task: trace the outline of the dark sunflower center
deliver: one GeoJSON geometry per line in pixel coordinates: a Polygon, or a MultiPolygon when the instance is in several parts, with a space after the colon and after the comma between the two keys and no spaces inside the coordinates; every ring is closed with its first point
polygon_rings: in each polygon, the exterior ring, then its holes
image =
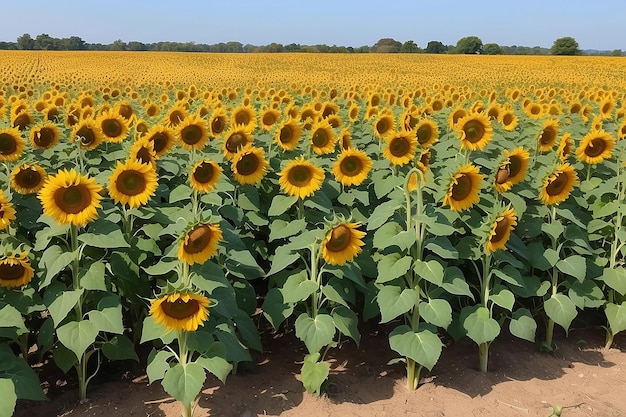
{"type": "Polygon", "coordinates": [[[199,142],[202,138],[202,129],[196,125],[192,124],[183,128],[181,132],[181,140],[185,143],[189,145],[194,145],[199,142]]]}
{"type": "Polygon", "coordinates": [[[53,107],[48,110],[46,114],[46,120],[49,121],[56,121],[56,119],[59,115],[59,110],[55,107],[53,107]]]}
{"type": "Polygon", "coordinates": [[[184,250],[186,253],[193,254],[201,252],[208,246],[210,242],[212,237],[212,233],[211,228],[207,225],[199,225],[190,231],[187,236],[184,246],[184,250]]]}
{"type": "Polygon", "coordinates": [[[410,144],[408,140],[404,137],[396,137],[391,140],[389,146],[389,150],[392,155],[396,157],[402,157],[408,154],[410,150],[410,144]]]}
{"type": "Polygon", "coordinates": [[[556,137],[556,133],[554,129],[550,128],[546,128],[541,132],[540,141],[541,145],[547,146],[552,144],[554,141],[556,137]]]}
{"type": "Polygon", "coordinates": [[[333,115],[335,114],[335,110],[331,107],[327,107],[323,110],[322,114],[322,118],[325,118],[331,115],[333,115]]]}
{"type": "Polygon", "coordinates": [[[55,134],[53,130],[47,127],[44,127],[39,130],[35,136],[34,140],[35,144],[41,147],[47,147],[54,143],[55,138],[55,134]]]}
{"type": "Polygon", "coordinates": [[[342,174],[351,177],[360,174],[363,169],[363,163],[360,157],[354,156],[348,156],[341,161],[340,168],[342,174]]]}
{"type": "Polygon", "coordinates": [[[153,143],[154,149],[157,154],[164,150],[165,149],[167,145],[169,140],[166,134],[161,132],[158,132],[152,136],[151,140],[153,143]]]}
{"type": "Polygon", "coordinates": [[[120,105],[120,106],[118,111],[121,116],[125,118],[123,119],[129,120],[132,116],[134,112],[132,106],[125,104],[120,105]]]}
{"type": "Polygon", "coordinates": [[[452,120],[453,124],[455,124],[462,118],[467,114],[463,111],[455,111],[452,116],[452,120]]]}
{"type": "Polygon", "coordinates": [[[215,172],[214,166],[210,163],[206,162],[203,162],[197,166],[193,173],[194,180],[198,182],[203,184],[208,183],[214,178],[215,172]]]}
{"type": "Polygon", "coordinates": [[[601,138],[592,139],[585,149],[584,154],[590,157],[597,157],[603,153],[606,148],[606,142],[601,138]]]}
{"type": "Polygon", "coordinates": [[[24,266],[19,263],[16,264],[0,263],[0,280],[8,281],[11,280],[15,280],[19,279],[23,277],[26,270],[24,266]]]}
{"type": "Polygon", "coordinates": [[[242,156],[236,164],[236,168],[237,172],[241,175],[246,176],[250,175],[256,172],[260,164],[258,157],[253,153],[249,153],[242,156]]]}
{"type": "Polygon", "coordinates": [[[145,191],[146,187],[146,180],[143,173],[135,170],[125,170],[118,176],[116,180],[116,184],[117,190],[123,194],[130,196],[138,195],[145,191]]]}
{"type": "Polygon", "coordinates": [[[11,155],[17,151],[17,142],[13,136],[7,133],[0,133],[0,155],[11,155]]]}
{"type": "Polygon", "coordinates": [[[385,119],[380,119],[376,124],[376,129],[379,134],[383,134],[387,132],[389,130],[390,126],[389,122],[385,119]]]}
{"type": "Polygon", "coordinates": [[[327,133],[324,129],[317,129],[314,133],[312,137],[312,142],[315,146],[320,148],[325,146],[329,143],[330,139],[327,133]]]}
{"type": "Polygon", "coordinates": [[[236,153],[240,148],[246,145],[248,141],[245,135],[241,133],[235,133],[230,135],[226,142],[225,146],[228,151],[232,153],[236,153]]]}
{"type": "Polygon", "coordinates": [[[177,126],[184,118],[184,116],[181,111],[177,110],[173,110],[175,111],[171,112],[169,118],[170,122],[173,126],[177,126]]]}
{"type": "Polygon", "coordinates": [[[103,133],[108,137],[118,138],[122,134],[123,130],[121,123],[116,119],[112,118],[110,119],[106,119],[102,121],[101,126],[103,133]]]}
{"type": "Polygon", "coordinates": [[[466,123],[463,129],[465,132],[465,139],[469,142],[473,144],[477,143],[482,139],[485,134],[485,126],[479,121],[475,120],[471,120],[466,123]]]}
{"type": "Polygon", "coordinates": [[[471,178],[466,174],[462,174],[462,176],[456,180],[456,184],[453,184],[451,194],[452,198],[456,201],[461,201],[468,197],[472,190],[473,184],[471,178]]]}
{"type": "Polygon", "coordinates": [[[312,180],[313,174],[310,167],[302,165],[298,165],[290,168],[288,177],[290,184],[299,187],[304,187],[308,185],[312,180]]]}
{"type": "Polygon", "coordinates": [[[512,124],[513,120],[513,115],[509,113],[507,113],[502,117],[502,121],[505,126],[512,124]]]}
{"type": "Polygon", "coordinates": [[[221,117],[218,117],[214,118],[211,124],[211,129],[214,135],[217,135],[221,133],[224,129],[226,125],[225,124],[224,119],[223,121],[221,117]]]}
{"type": "Polygon", "coordinates": [[[418,128],[416,133],[418,142],[422,145],[428,143],[431,137],[432,133],[431,127],[428,125],[423,125],[418,128]]]}
{"type": "Polygon", "coordinates": [[[281,143],[286,144],[290,143],[294,136],[291,127],[287,126],[284,126],[280,131],[279,139],[281,143]]]}
{"type": "Polygon", "coordinates": [[[542,109],[538,106],[534,105],[530,107],[530,112],[532,115],[536,115],[540,114],[541,110],[542,109]]]}
{"type": "Polygon", "coordinates": [[[146,164],[151,164],[153,161],[151,153],[149,149],[145,147],[142,147],[137,151],[136,155],[136,159],[138,159],[141,163],[146,164]]]}
{"type": "Polygon", "coordinates": [[[154,105],[152,105],[147,108],[146,113],[149,117],[154,117],[158,112],[158,107],[154,105]]]}
{"type": "Polygon", "coordinates": [[[498,168],[496,175],[496,183],[501,185],[507,182],[509,178],[510,172],[510,163],[508,163],[498,168]]]}
{"type": "Polygon", "coordinates": [[[549,196],[553,196],[560,195],[563,191],[569,182],[568,175],[562,172],[559,172],[554,180],[551,181],[546,187],[546,192],[549,196]]]}
{"type": "Polygon", "coordinates": [[[245,111],[240,111],[236,113],[235,118],[235,123],[238,124],[248,125],[250,122],[250,115],[245,111]]]}
{"type": "Polygon", "coordinates": [[[357,107],[353,107],[350,111],[349,118],[352,119],[356,119],[358,115],[359,109],[357,107]]]}
{"type": "Polygon", "coordinates": [[[15,177],[15,180],[18,185],[23,188],[29,189],[37,187],[40,183],[42,179],[41,175],[38,171],[34,169],[29,168],[27,169],[21,169],[15,177]]]}
{"type": "Polygon", "coordinates": [[[424,153],[420,156],[420,158],[419,162],[425,167],[423,168],[428,168],[430,165],[430,159],[431,155],[429,151],[424,153]]]}
{"type": "Polygon", "coordinates": [[[179,320],[188,318],[192,317],[200,310],[200,306],[197,300],[191,299],[186,303],[180,298],[173,302],[164,301],[161,305],[161,307],[165,315],[179,320]]]}
{"type": "Polygon", "coordinates": [[[90,206],[92,198],[89,188],[83,184],[73,185],[67,187],[63,187],[56,190],[53,197],[56,204],[62,212],[69,214],[75,214],[79,213],[90,206]]]}
{"type": "Polygon", "coordinates": [[[268,126],[272,125],[276,122],[276,118],[274,114],[269,112],[263,115],[263,120],[262,118],[263,124],[264,124],[268,126]]]}
{"type": "Polygon", "coordinates": [[[352,236],[351,229],[345,225],[341,225],[334,228],[330,233],[330,238],[325,245],[327,250],[333,252],[340,252],[346,249],[350,245],[352,236]]]}
{"type": "Polygon", "coordinates": [[[96,137],[94,133],[89,127],[85,126],[83,126],[77,131],[76,136],[80,138],[80,144],[83,146],[89,146],[95,143],[96,139],[96,137]]]}
{"type": "Polygon", "coordinates": [[[14,127],[21,131],[26,129],[32,122],[31,118],[27,113],[23,113],[16,117],[16,118],[13,123],[13,127],[14,127]]]}
{"type": "Polygon", "coordinates": [[[494,230],[495,231],[494,235],[489,238],[492,243],[497,243],[501,241],[506,235],[506,233],[510,226],[509,219],[505,217],[498,221],[497,220],[494,230]]]}

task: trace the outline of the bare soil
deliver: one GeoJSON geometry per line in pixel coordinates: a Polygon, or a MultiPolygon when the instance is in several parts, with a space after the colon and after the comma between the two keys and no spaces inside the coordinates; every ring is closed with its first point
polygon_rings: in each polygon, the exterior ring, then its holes
{"type": "MultiPolygon", "coordinates": [[[[389,348],[386,327],[365,324],[360,347],[347,340],[341,348],[329,352],[332,369],[325,395],[317,397],[305,393],[299,374],[302,360],[306,352],[303,345],[292,332],[278,333],[266,332],[262,334],[265,352],[253,354],[255,364],[252,369],[240,369],[237,375],[229,375],[225,385],[210,375],[207,380],[194,416],[218,416],[251,417],[255,416],[344,417],[369,416],[551,416],[554,406],[563,406],[562,416],[626,416],[626,336],[618,334],[612,349],[603,349],[604,333],[602,329],[588,327],[570,330],[568,338],[563,334],[556,334],[558,349],[555,353],[540,352],[538,346],[503,333],[490,347],[489,373],[477,372],[477,346],[467,339],[448,345],[431,373],[424,369],[420,387],[414,391],[407,391],[404,364],[387,365],[396,355],[389,348]]],[[[81,404],[77,401],[76,381],[70,376],[45,371],[55,367],[50,363],[38,368],[51,401],[42,403],[19,402],[15,417],[56,416],[139,416],[168,417],[180,415],[180,405],[164,392],[159,382],[149,385],[143,369],[145,364],[127,363],[113,363],[100,370],[101,378],[90,385],[88,402],[81,404]]]]}

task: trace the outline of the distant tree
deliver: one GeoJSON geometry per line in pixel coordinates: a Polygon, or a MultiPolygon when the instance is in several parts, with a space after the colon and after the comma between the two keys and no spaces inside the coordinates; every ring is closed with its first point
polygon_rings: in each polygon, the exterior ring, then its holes
{"type": "Polygon", "coordinates": [[[34,43],[34,49],[41,50],[55,50],[59,49],[58,46],[58,39],[52,38],[47,34],[43,33],[36,36],[34,43]]]}
{"type": "Polygon", "coordinates": [[[622,50],[620,49],[616,49],[611,52],[611,56],[622,56],[622,50]]]}
{"type": "Polygon", "coordinates": [[[60,41],[60,49],[69,50],[82,50],[86,49],[86,45],[85,41],[81,38],[77,36],[72,36],[68,38],[62,38],[60,41]]]}
{"type": "Polygon", "coordinates": [[[496,43],[488,43],[484,45],[482,50],[482,54],[489,55],[499,55],[503,54],[503,49],[496,43]]]}
{"type": "Polygon", "coordinates": [[[578,42],[572,37],[563,37],[555,40],[553,45],[550,51],[552,55],[580,55],[581,53],[578,42]]]}
{"type": "Polygon", "coordinates": [[[226,43],[226,46],[227,52],[232,53],[239,53],[243,52],[243,44],[239,42],[234,41],[230,41],[226,43]]]}
{"type": "Polygon", "coordinates": [[[34,40],[31,36],[30,34],[26,33],[17,38],[17,49],[22,50],[33,50],[34,48],[34,40]]]}
{"type": "Polygon", "coordinates": [[[412,40],[407,40],[409,41],[404,42],[401,47],[400,50],[401,53],[416,53],[420,52],[420,49],[418,45],[412,40]]]}
{"type": "Polygon", "coordinates": [[[371,52],[382,53],[399,53],[402,46],[402,43],[391,38],[382,38],[372,47],[371,52]]]}
{"type": "Polygon", "coordinates": [[[470,36],[459,39],[452,52],[459,54],[477,54],[481,53],[483,46],[482,40],[475,36],[470,36]]]}
{"type": "Polygon", "coordinates": [[[284,48],[282,44],[274,42],[273,42],[268,45],[262,48],[263,53],[264,52],[271,52],[269,53],[284,52],[284,48]]]}
{"type": "Polygon", "coordinates": [[[127,50],[132,51],[146,51],[149,49],[148,46],[141,42],[137,41],[129,41],[127,45],[127,50]]]}
{"type": "Polygon", "coordinates": [[[121,40],[122,39],[118,39],[112,43],[109,47],[110,50],[117,51],[125,51],[126,49],[126,43],[121,40]]]}
{"type": "Polygon", "coordinates": [[[361,47],[354,48],[354,52],[357,53],[367,53],[371,51],[371,49],[369,46],[365,45],[363,46],[359,46],[361,47]]]}
{"type": "Polygon", "coordinates": [[[426,47],[425,52],[427,53],[434,54],[438,54],[445,53],[448,49],[442,42],[438,41],[429,41],[426,47]]]}

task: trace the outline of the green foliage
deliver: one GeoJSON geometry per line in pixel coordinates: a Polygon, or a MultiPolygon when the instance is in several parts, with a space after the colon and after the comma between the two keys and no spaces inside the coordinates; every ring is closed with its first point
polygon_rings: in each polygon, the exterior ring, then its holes
{"type": "Polygon", "coordinates": [[[483,45],[482,41],[479,37],[475,36],[468,36],[458,40],[456,45],[452,51],[453,53],[462,54],[480,54],[483,49],[483,45]]]}
{"type": "Polygon", "coordinates": [[[553,55],[580,55],[581,53],[578,43],[573,37],[563,37],[555,40],[549,52],[553,55]]]}

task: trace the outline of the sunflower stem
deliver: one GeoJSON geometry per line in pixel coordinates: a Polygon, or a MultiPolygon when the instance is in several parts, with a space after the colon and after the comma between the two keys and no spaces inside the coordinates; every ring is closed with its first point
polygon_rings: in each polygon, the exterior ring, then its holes
{"type": "Polygon", "coordinates": [[[5,168],[6,174],[6,197],[9,198],[10,198],[10,189],[11,191],[10,183],[10,179],[11,169],[8,162],[6,160],[3,164],[5,168]]]}
{"type": "MultiPolygon", "coordinates": [[[[483,307],[488,309],[491,318],[491,311],[488,306],[490,291],[490,270],[491,254],[488,254],[483,257],[483,267],[481,283],[481,303],[483,307]]],[[[490,342],[479,343],[479,372],[487,372],[488,366],[488,359],[490,342]]]]}
{"type": "MultiPolygon", "coordinates": [[[[552,350],[553,342],[554,328],[555,324],[554,320],[548,317],[548,321],[546,327],[546,338],[545,343],[548,347],[548,349],[552,350]]],[[[557,294],[559,277],[558,270],[555,264],[553,267],[551,279],[551,297],[553,297],[557,294]]],[[[550,223],[553,224],[556,220],[556,205],[553,205],[550,214],[550,223]]],[[[556,238],[551,237],[552,245],[553,250],[557,251],[558,247],[556,238]]]]}
{"type": "Polygon", "coordinates": [[[300,220],[304,218],[304,201],[303,199],[299,197],[298,200],[298,220],[300,220]]]}
{"type": "MultiPolygon", "coordinates": [[[[185,330],[179,330],[178,333],[179,348],[179,352],[178,359],[179,357],[179,362],[184,369],[188,363],[189,351],[187,345],[187,334],[185,330]]],[[[182,403],[183,407],[183,417],[191,417],[193,413],[193,401],[188,404],[182,403]]]]}
{"type": "Polygon", "coordinates": [[[318,265],[317,246],[317,242],[310,246],[311,258],[310,257],[311,269],[311,274],[310,279],[315,281],[318,285],[318,289],[312,294],[311,315],[312,318],[315,319],[317,315],[319,306],[319,297],[321,292],[319,290],[319,283],[321,274],[318,273],[318,265]]]}
{"type": "MultiPolygon", "coordinates": [[[[617,162],[617,166],[618,192],[616,200],[618,205],[618,209],[614,218],[615,222],[613,237],[613,241],[611,243],[611,248],[609,262],[609,268],[614,269],[617,265],[617,259],[618,253],[622,245],[619,244],[619,237],[621,230],[623,216],[623,212],[620,206],[626,196],[626,186],[625,182],[621,180],[622,174],[620,171],[621,165],[620,158],[618,155],[617,162]]],[[[614,334],[609,324],[606,329],[605,349],[609,349],[612,345],[614,340],[614,334]]],[[[613,304],[615,299],[615,290],[609,286],[608,291],[608,304],[613,304]]]]}

